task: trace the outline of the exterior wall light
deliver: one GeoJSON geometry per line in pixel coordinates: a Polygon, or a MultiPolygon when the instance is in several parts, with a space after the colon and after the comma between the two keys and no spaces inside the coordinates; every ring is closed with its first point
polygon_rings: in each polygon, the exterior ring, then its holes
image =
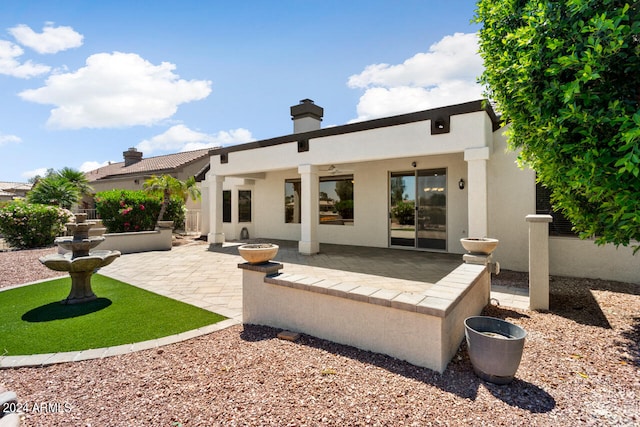
{"type": "Polygon", "coordinates": [[[463,178],[461,178],[458,183],[459,189],[462,190],[465,188],[465,182],[463,178]]]}

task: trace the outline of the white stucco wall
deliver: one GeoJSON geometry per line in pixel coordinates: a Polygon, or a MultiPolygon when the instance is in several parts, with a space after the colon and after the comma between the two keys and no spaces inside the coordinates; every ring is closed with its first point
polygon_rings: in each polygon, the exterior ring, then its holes
{"type": "Polygon", "coordinates": [[[493,150],[490,158],[488,172],[489,222],[488,236],[499,239],[500,243],[494,254],[494,258],[501,264],[502,268],[518,271],[528,271],[528,227],[525,221],[526,214],[536,214],[535,197],[535,173],[529,169],[522,169],[516,165],[517,154],[507,149],[506,139],[503,128],[494,133],[493,150]]]}
{"type": "Polygon", "coordinates": [[[323,165],[355,163],[389,159],[400,155],[405,158],[416,156],[433,155],[463,152],[465,148],[485,146],[490,143],[486,130],[490,128],[491,123],[487,114],[484,111],[451,116],[451,133],[431,136],[430,121],[417,122],[313,139],[309,140],[310,150],[298,154],[296,142],[281,144],[258,149],[229,152],[229,162],[221,165],[219,155],[211,156],[211,167],[214,175],[240,176],[252,173],[295,168],[302,164],[323,165]]]}
{"type": "Polygon", "coordinates": [[[550,237],[549,243],[550,261],[550,274],[554,275],[591,278],[607,279],[633,283],[640,285],[640,253],[634,256],[632,248],[621,246],[617,248],[613,245],[597,246],[593,240],[581,240],[577,238],[561,237],[550,237]]]}

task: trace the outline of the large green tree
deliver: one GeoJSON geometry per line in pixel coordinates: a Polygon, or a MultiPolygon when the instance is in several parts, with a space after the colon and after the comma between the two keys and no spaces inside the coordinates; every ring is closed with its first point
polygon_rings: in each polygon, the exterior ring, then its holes
{"type": "Polygon", "coordinates": [[[551,190],[554,206],[562,210],[583,238],[595,236],[598,244],[628,245],[633,240],[640,241],[640,2],[613,0],[479,0],[475,21],[482,24],[480,32],[480,52],[485,62],[485,70],[480,80],[487,86],[487,97],[495,102],[505,122],[509,123],[508,135],[510,147],[521,150],[520,160],[536,171],[539,181],[551,190]]]}

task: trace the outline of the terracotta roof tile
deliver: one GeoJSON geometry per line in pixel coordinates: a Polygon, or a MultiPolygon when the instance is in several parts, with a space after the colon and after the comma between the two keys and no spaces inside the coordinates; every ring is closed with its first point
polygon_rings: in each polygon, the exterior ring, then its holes
{"type": "Polygon", "coordinates": [[[27,183],[9,182],[0,182],[0,190],[23,190],[27,191],[31,189],[32,188],[32,184],[27,183]]]}
{"type": "Polygon", "coordinates": [[[200,159],[204,157],[208,157],[209,149],[203,149],[160,156],[145,158],[131,165],[125,167],[124,161],[108,165],[85,173],[90,182],[117,176],[160,172],[178,168],[200,159]]]}

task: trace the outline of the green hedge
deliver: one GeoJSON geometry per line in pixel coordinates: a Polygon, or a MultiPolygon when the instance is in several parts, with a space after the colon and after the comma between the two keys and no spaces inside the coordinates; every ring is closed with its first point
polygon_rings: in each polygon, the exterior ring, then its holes
{"type": "Polygon", "coordinates": [[[0,206],[0,232],[11,246],[21,249],[43,247],[53,244],[56,237],[62,233],[64,226],[72,216],[71,211],[53,206],[27,203],[23,201],[13,201],[0,206]]]}
{"type": "MultiPolygon", "coordinates": [[[[138,190],[111,190],[97,193],[95,197],[97,211],[108,233],[132,232],[153,230],[161,207],[161,199],[146,192],[138,190]]],[[[184,203],[180,198],[172,199],[164,215],[163,220],[174,220],[174,228],[182,228],[184,224],[184,203]]]]}

